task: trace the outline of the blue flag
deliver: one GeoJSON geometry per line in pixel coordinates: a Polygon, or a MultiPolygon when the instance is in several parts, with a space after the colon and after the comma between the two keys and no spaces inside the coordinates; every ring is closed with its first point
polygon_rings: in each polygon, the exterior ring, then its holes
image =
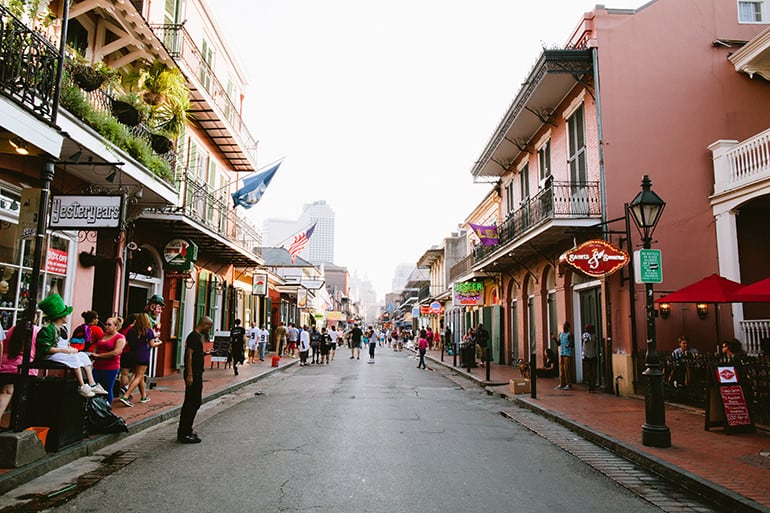
{"type": "Polygon", "coordinates": [[[279,162],[263,172],[248,177],[243,180],[243,187],[235,192],[231,194],[234,202],[234,207],[241,206],[247,209],[252,207],[260,200],[273,177],[280,166],[281,162],[279,162]]]}

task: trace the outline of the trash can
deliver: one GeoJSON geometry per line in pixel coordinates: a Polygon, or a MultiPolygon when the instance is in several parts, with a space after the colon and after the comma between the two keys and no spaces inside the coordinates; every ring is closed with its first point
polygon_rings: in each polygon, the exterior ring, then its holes
{"type": "Polygon", "coordinates": [[[460,346],[461,368],[472,368],[476,367],[475,348],[475,344],[471,343],[461,343],[460,346]]]}
{"type": "Polygon", "coordinates": [[[77,380],[69,378],[30,378],[27,391],[27,403],[25,413],[25,427],[36,426],[41,426],[50,428],[47,434],[45,446],[47,451],[56,452],[67,446],[81,441],[85,435],[85,399],[79,395],[77,380]]]}

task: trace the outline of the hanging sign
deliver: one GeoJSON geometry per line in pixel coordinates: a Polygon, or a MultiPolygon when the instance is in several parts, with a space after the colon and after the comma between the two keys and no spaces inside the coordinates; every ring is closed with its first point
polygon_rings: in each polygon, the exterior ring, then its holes
{"type": "Polygon", "coordinates": [[[301,308],[305,308],[307,305],[307,290],[301,287],[297,289],[297,307],[301,308]]]}
{"type": "Polygon", "coordinates": [[[629,260],[629,256],[627,252],[603,240],[599,239],[585,242],[577,247],[569,250],[564,254],[564,259],[568,264],[589,276],[596,277],[601,277],[612,274],[626,265],[629,260]]]}
{"type": "Polygon", "coordinates": [[[123,220],[123,196],[109,195],[52,195],[49,227],[53,229],[64,229],[91,230],[107,228],[120,228],[123,220]]]}
{"type": "Polygon", "coordinates": [[[432,314],[440,314],[441,312],[441,303],[435,301],[429,304],[429,313],[432,314]]]}
{"type": "Polygon", "coordinates": [[[453,306],[483,305],[483,290],[484,286],[482,282],[478,281],[466,281],[468,282],[453,283],[453,306]]]}
{"type": "Polygon", "coordinates": [[[197,262],[198,250],[197,245],[191,241],[183,239],[171,239],[165,246],[163,251],[164,267],[165,271],[189,271],[196,260],[197,262]]]}
{"type": "Polygon", "coordinates": [[[254,273],[253,277],[252,286],[252,295],[263,296],[267,295],[268,283],[268,278],[267,273],[254,273]]]}
{"type": "Polygon", "coordinates": [[[430,306],[428,305],[420,305],[420,315],[428,315],[430,312],[430,306]]]}

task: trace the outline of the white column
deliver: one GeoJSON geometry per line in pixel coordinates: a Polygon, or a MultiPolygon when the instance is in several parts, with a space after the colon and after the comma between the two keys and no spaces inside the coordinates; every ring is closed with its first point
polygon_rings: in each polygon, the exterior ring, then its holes
{"type": "Polygon", "coordinates": [[[732,180],[730,163],[726,156],[727,152],[738,144],[738,140],[718,140],[707,147],[712,153],[714,172],[714,193],[717,194],[730,188],[730,184],[732,180]]]}
{"type": "MultiPolygon", "coordinates": [[[[720,213],[716,213],[716,230],[719,270],[720,275],[734,281],[741,282],[740,267],[738,248],[738,239],[736,219],[736,212],[733,210],[728,210],[720,213]]],[[[743,309],[741,303],[731,303],[732,309],[733,327],[736,338],[741,338],[740,323],[743,319],[743,309]]]]}

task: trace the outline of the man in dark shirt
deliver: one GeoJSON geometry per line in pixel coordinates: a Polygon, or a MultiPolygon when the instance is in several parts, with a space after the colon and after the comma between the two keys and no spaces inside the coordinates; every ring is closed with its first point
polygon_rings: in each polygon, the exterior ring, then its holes
{"type": "Polygon", "coordinates": [[[201,439],[191,430],[195,416],[202,402],[202,375],[204,368],[204,358],[203,339],[208,338],[213,322],[208,316],[202,316],[192,332],[187,337],[185,344],[184,366],[185,396],[181,410],[177,436],[177,442],[189,444],[200,443],[201,439]]]}
{"type": "Polygon", "coordinates": [[[230,330],[231,356],[233,365],[234,375],[239,375],[237,366],[244,363],[244,342],[245,330],[241,325],[241,320],[237,318],[234,322],[234,327],[230,330]]]}
{"type": "Polygon", "coordinates": [[[361,339],[363,332],[356,323],[350,333],[351,339],[351,359],[360,357],[361,339]]]}

